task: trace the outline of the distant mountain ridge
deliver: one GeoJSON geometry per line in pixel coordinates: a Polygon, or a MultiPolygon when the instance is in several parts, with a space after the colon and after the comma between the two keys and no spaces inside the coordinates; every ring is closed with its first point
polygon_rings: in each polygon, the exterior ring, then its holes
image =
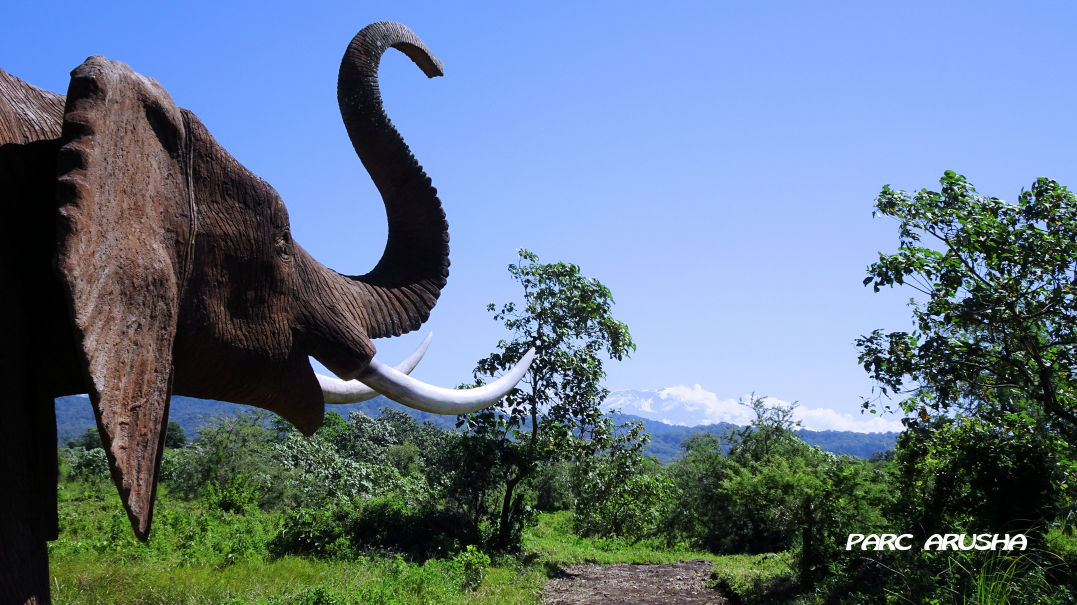
{"type": "MultiPolygon", "coordinates": [[[[680,426],[628,414],[613,413],[612,416],[619,424],[628,421],[640,421],[652,437],[645,453],[656,457],[663,463],[667,463],[681,455],[683,442],[692,436],[698,434],[708,434],[723,435],[732,430],[740,429],[744,426],[725,422],[696,426],[680,426]]],[[[794,432],[806,443],[817,446],[828,452],[867,458],[876,453],[882,453],[895,448],[898,432],[876,433],[865,433],[850,431],[817,431],[801,429],[794,432]]]]}
{"type": "MultiPolygon", "coordinates": [[[[614,413],[613,417],[618,424],[629,421],[641,421],[652,438],[646,452],[666,464],[682,453],[681,444],[692,435],[702,433],[723,434],[740,426],[725,422],[696,426],[681,426],[630,414],[614,413]]],[[[898,433],[862,433],[850,431],[821,431],[801,430],[796,433],[806,442],[831,452],[847,454],[866,458],[877,452],[884,452],[894,447],[898,433]]],[[[216,418],[236,415],[244,411],[260,411],[260,408],[210,400],[206,400],[174,395],[169,412],[169,420],[178,422],[190,439],[196,438],[199,427],[216,418]]],[[[86,396],[57,397],[55,404],[59,445],[97,425],[92,408],[86,396]]],[[[381,409],[387,407],[403,411],[419,420],[447,430],[455,429],[456,417],[432,414],[411,409],[380,396],[364,403],[341,405],[327,405],[325,410],[339,413],[346,418],[353,411],[362,412],[372,417],[378,416],[381,409]]]]}
{"type": "MultiPolygon", "coordinates": [[[[755,415],[750,406],[742,404],[738,399],[722,398],[696,384],[692,386],[679,385],[658,390],[624,390],[612,392],[603,404],[603,410],[615,411],[669,424],[691,427],[699,427],[725,423],[743,426],[752,423],[755,415]]],[[[794,417],[808,430],[820,432],[835,431],[840,432],[853,431],[861,433],[900,433],[904,428],[898,418],[887,415],[844,413],[828,408],[815,408],[799,405],[794,412],[794,417]]],[[[789,402],[766,396],[769,405],[789,406],[789,402]]]]}

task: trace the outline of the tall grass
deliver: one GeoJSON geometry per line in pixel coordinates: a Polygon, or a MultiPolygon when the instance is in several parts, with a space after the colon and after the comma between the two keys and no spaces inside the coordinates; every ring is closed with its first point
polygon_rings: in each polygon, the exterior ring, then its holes
{"type": "Polygon", "coordinates": [[[617,538],[594,538],[582,537],[574,533],[572,511],[559,511],[540,515],[537,526],[525,533],[523,543],[525,552],[534,553],[549,565],[564,565],[587,562],[604,564],[625,563],[666,563],[696,559],[715,559],[713,554],[683,546],[668,546],[663,539],[656,538],[646,539],[633,543],[617,538]]]}
{"type": "Polygon", "coordinates": [[[350,605],[354,603],[433,603],[437,604],[534,603],[546,577],[538,570],[525,568],[514,559],[504,558],[493,562],[474,548],[423,561],[408,561],[398,554],[373,552],[350,560],[325,560],[293,556],[271,557],[266,545],[281,528],[283,513],[260,511],[256,506],[237,513],[206,508],[203,503],[179,501],[162,492],[157,504],[153,531],[147,543],[135,540],[114,488],[66,483],[60,494],[61,536],[49,545],[53,598],[56,603],[88,605],[119,603],[145,605],[219,605],[350,605]]]}

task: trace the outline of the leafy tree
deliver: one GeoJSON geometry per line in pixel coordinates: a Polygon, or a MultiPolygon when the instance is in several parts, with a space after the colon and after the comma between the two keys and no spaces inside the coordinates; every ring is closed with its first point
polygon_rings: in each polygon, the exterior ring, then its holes
{"type": "Polygon", "coordinates": [[[1076,471],[1073,464],[1060,464],[1059,459],[1068,446],[1060,437],[1038,435],[1032,420],[1023,425],[997,426],[981,418],[961,415],[956,418],[937,417],[901,434],[896,456],[899,472],[897,479],[899,497],[897,511],[904,519],[903,524],[921,540],[934,533],[952,533],[958,529],[970,533],[1030,533],[1052,521],[1062,495],[1054,489],[1064,474],[1076,471]]]}
{"type": "Polygon", "coordinates": [[[884,396],[903,395],[900,405],[914,425],[950,408],[981,415],[1015,414],[1034,419],[1040,430],[1054,432],[1077,444],[1077,302],[1077,202],[1069,190],[1050,179],[1040,178],[1013,203],[979,195],[964,177],[947,170],[942,179],[940,192],[923,190],[914,195],[885,186],[876,201],[876,213],[895,218],[899,224],[899,247],[895,254],[883,254],[869,267],[865,285],[872,284],[876,292],[884,286],[907,285],[921,296],[910,300],[916,329],[887,333],[877,330],[857,340],[860,362],[879,385],[884,396]]]}
{"type": "MultiPolygon", "coordinates": [[[[905,285],[919,294],[910,300],[915,329],[888,333],[877,330],[859,339],[860,361],[886,397],[899,397],[908,430],[901,437],[894,457],[900,494],[889,517],[920,537],[931,533],[1026,532],[1033,543],[1071,500],[1076,467],[1072,449],[1077,443],[1077,403],[1074,372],[1077,363],[1077,202],[1071,192],[1051,179],[1040,178],[1012,204],[979,194],[963,177],[947,170],[938,192],[923,190],[914,195],[885,186],[876,201],[876,212],[899,222],[898,252],[879,255],[864,283],[875,288],[905,285]]],[[[976,585],[978,573],[954,574],[955,570],[987,570],[998,561],[994,553],[968,553],[946,556],[920,551],[888,554],[886,566],[903,572],[887,574],[889,589],[924,601],[976,585]]],[[[1004,584],[1039,591],[1025,579],[1043,576],[1022,572],[1004,584]]],[[[1024,554],[1041,570],[1040,549],[1024,554]]],[[[887,407],[881,397],[864,408],[887,407]]]]}
{"type": "MultiPolygon", "coordinates": [[[[488,495],[495,480],[499,494],[495,517],[491,521],[493,546],[505,548],[518,542],[521,530],[532,511],[526,501],[527,488],[541,466],[569,457],[591,455],[599,444],[590,438],[606,430],[600,405],[609,392],[600,384],[605,375],[602,357],[620,360],[636,348],[626,326],[612,317],[613,299],[609,289],[593,278],[584,277],[576,265],[564,263],[540,263],[537,255],[521,248],[518,263],[508,266],[511,277],[523,287],[523,305],[510,301],[499,308],[490,303],[488,310],[514,334],[513,340],[499,342],[498,351],[478,362],[474,377],[480,382],[510,368],[533,346],[537,355],[521,385],[494,407],[459,419],[458,426],[466,426],[472,437],[463,443],[472,445],[480,453],[487,479],[474,486],[488,495]]],[[[476,506],[482,506],[482,498],[471,498],[476,506]]]]}
{"type": "Polygon", "coordinates": [[[594,433],[588,448],[594,450],[596,454],[580,458],[576,470],[576,489],[575,524],[577,532],[586,535],[616,536],[635,542],[653,533],[659,523],[663,506],[669,499],[670,481],[656,460],[643,454],[649,437],[641,423],[637,422],[615,427],[612,419],[607,416],[603,420],[605,428],[594,433]]]}
{"type": "Polygon", "coordinates": [[[89,428],[83,433],[75,437],[71,437],[67,439],[66,443],[69,448],[82,448],[86,450],[90,450],[98,448],[103,448],[103,443],[97,428],[89,428]]]}
{"type": "Polygon", "coordinates": [[[794,549],[799,563],[799,580],[807,587],[830,574],[845,554],[833,545],[843,543],[851,527],[864,532],[885,528],[882,512],[890,501],[885,480],[869,463],[849,457],[833,455],[803,442],[794,434],[793,406],[768,405],[764,399],[753,397],[747,403],[757,414],[751,425],[723,436],[699,435],[685,442],[685,456],[669,466],[674,488],[674,501],[665,524],[671,537],[685,539],[721,553],[764,553],[794,549]]]}
{"type": "Polygon", "coordinates": [[[166,426],[165,443],[165,448],[183,448],[187,443],[187,438],[180,424],[175,421],[169,421],[166,426]]]}
{"type": "Polygon", "coordinates": [[[220,418],[218,422],[208,422],[199,429],[199,439],[185,448],[168,452],[162,461],[161,478],[174,493],[190,498],[207,495],[225,495],[227,500],[237,502],[255,501],[264,506],[274,506],[280,503],[285,483],[280,477],[285,471],[275,459],[276,453],[273,435],[266,427],[268,412],[255,412],[220,418]]]}
{"type": "Polygon", "coordinates": [[[795,409],[800,405],[796,401],[789,405],[768,404],[765,397],[756,397],[753,393],[746,402],[742,400],[737,403],[751,408],[756,417],[745,428],[732,431],[732,439],[736,446],[731,453],[737,459],[742,462],[763,460],[775,451],[786,449],[791,445],[796,445],[800,440],[793,431],[801,428],[801,422],[794,418],[795,409]]]}

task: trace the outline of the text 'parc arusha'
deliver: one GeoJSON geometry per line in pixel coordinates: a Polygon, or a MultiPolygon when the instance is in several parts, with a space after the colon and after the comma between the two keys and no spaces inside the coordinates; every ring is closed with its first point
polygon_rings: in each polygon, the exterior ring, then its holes
{"type": "MultiPolygon", "coordinates": [[[[922,546],[923,550],[959,550],[963,551],[976,550],[1017,550],[1024,551],[1027,547],[1027,538],[1022,534],[985,534],[934,534],[928,537],[922,546]]],[[[848,537],[845,550],[851,550],[859,544],[861,550],[909,550],[914,547],[910,541],[915,537],[911,534],[866,534],[851,533],[848,537]]]]}

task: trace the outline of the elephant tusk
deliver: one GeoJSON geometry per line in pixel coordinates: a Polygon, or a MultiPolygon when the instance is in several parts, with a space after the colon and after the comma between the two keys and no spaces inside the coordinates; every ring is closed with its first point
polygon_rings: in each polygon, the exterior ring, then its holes
{"type": "MultiPolygon", "coordinates": [[[[328,404],[345,404],[362,402],[377,397],[379,393],[357,380],[344,381],[339,378],[316,374],[320,386],[322,390],[324,402],[328,404]]],[[[406,359],[396,366],[396,370],[404,374],[409,374],[417,365],[427,350],[433,335],[431,331],[415,351],[406,359]]]]}
{"type": "Polygon", "coordinates": [[[493,383],[472,389],[450,389],[428,385],[406,375],[374,359],[368,365],[359,376],[358,379],[392,400],[412,408],[432,413],[449,415],[470,413],[491,406],[510,392],[525,375],[535,355],[535,351],[532,347],[524,356],[509,372],[493,383]]]}

